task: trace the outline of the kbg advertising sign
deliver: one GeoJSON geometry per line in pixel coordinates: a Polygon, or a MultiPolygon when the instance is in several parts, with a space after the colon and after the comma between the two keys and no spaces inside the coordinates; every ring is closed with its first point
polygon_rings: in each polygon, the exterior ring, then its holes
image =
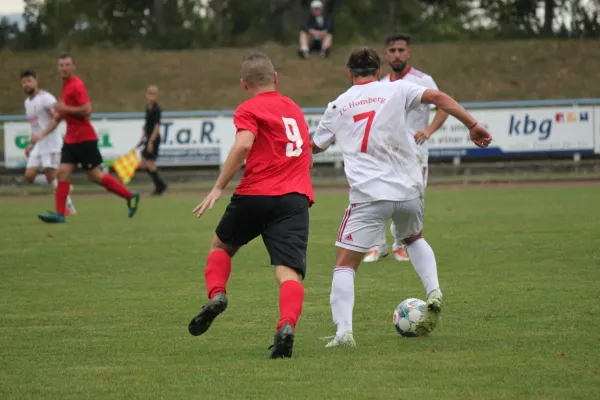
{"type": "Polygon", "coordinates": [[[593,107],[563,108],[546,108],[485,110],[473,110],[472,113],[479,123],[489,130],[493,138],[492,144],[486,149],[479,149],[470,142],[468,131],[461,123],[450,116],[439,131],[435,133],[429,141],[430,157],[459,156],[466,157],[470,156],[519,155],[553,152],[589,152],[594,150],[594,126],[592,122],[593,107]]]}

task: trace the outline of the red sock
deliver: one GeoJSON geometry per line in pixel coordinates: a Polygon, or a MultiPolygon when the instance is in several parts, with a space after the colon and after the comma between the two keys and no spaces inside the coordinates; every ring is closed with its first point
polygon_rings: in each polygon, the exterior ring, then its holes
{"type": "Polygon", "coordinates": [[[60,215],[65,215],[66,209],[66,201],[69,194],[70,188],[70,182],[66,181],[60,181],[58,183],[55,195],[55,204],[57,213],[62,214],[60,215]]]}
{"type": "Polygon", "coordinates": [[[211,251],[208,256],[207,263],[204,273],[205,277],[206,288],[209,299],[211,299],[219,293],[226,292],[226,285],[231,272],[231,257],[223,250],[217,250],[215,251],[211,251]]]}
{"type": "Polygon", "coordinates": [[[132,193],[124,186],[112,176],[109,174],[104,174],[101,181],[101,184],[106,190],[126,199],[132,198],[132,193]]]}
{"type": "Polygon", "coordinates": [[[277,325],[277,331],[286,323],[290,322],[294,329],[302,311],[302,307],[304,296],[304,289],[301,282],[290,280],[282,283],[280,289],[279,305],[280,311],[280,319],[277,325]]]}

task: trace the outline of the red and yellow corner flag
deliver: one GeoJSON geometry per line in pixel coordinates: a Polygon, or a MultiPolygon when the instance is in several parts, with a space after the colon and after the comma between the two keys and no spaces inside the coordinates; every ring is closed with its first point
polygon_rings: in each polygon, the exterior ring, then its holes
{"type": "Polygon", "coordinates": [[[131,150],[130,152],[119,158],[114,161],[112,165],[113,168],[116,172],[121,180],[124,184],[128,184],[135,173],[139,164],[140,160],[138,155],[135,150],[131,150]]]}

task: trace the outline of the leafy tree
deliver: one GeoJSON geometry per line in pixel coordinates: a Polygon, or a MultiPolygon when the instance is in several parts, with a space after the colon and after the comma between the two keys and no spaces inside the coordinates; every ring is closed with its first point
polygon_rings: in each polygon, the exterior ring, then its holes
{"type": "MultiPolygon", "coordinates": [[[[137,47],[161,49],[181,49],[195,47],[255,45],[267,41],[286,43],[297,43],[299,27],[308,12],[310,0],[25,0],[24,31],[19,33],[17,26],[6,19],[0,23],[0,46],[28,49],[48,47],[91,46],[107,45],[126,48],[137,47]]],[[[326,9],[334,15],[335,43],[379,41],[391,31],[397,30],[411,33],[419,41],[519,38],[532,38],[547,36],[586,38],[600,37],[600,0],[343,0],[324,0],[326,9]]]]}

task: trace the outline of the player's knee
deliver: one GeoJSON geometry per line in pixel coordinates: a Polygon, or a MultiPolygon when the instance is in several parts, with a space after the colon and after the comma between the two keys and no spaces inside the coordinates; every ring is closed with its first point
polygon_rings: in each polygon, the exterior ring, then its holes
{"type": "Polygon", "coordinates": [[[88,178],[91,182],[99,184],[101,185],[104,174],[98,166],[97,168],[87,171],[88,178]]]}
{"type": "Polygon", "coordinates": [[[286,281],[296,281],[300,282],[303,280],[303,276],[300,272],[293,268],[286,266],[279,265],[275,267],[275,273],[277,281],[280,285],[286,281]]]}
{"type": "Polygon", "coordinates": [[[34,170],[26,170],[24,176],[25,180],[29,182],[29,183],[33,183],[37,174],[38,173],[34,170]]]}
{"type": "Polygon", "coordinates": [[[423,237],[422,231],[418,233],[411,236],[407,238],[402,240],[402,243],[407,246],[411,245],[412,244],[423,237]]]}
{"type": "Polygon", "coordinates": [[[59,168],[58,172],[57,173],[57,179],[60,181],[68,181],[70,178],[70,174],[71,176],[70,170],[63,168],[59,168]]]}
{"type": "Polygon", "coordinates": [[[55,169],[51,169],[49,168],[45,170],[44,173],[48,182],[53,182],[57,177],[57,172],[55,169]]]}
{"type": "Polygon", "coordinates": [[[211,251],[224,251],[231,257],[233,257],[236,253],[238,249],[224,243],[215,235],[211,244],[211,251]]]}
{"type": "Polygon", "coordinates": [[[358,268],[361,262],[364,257],[364,253],[354,251],[340,247],[336,247],[336,266],[341,266],[348,267],[356,271],[358,268]]]}

